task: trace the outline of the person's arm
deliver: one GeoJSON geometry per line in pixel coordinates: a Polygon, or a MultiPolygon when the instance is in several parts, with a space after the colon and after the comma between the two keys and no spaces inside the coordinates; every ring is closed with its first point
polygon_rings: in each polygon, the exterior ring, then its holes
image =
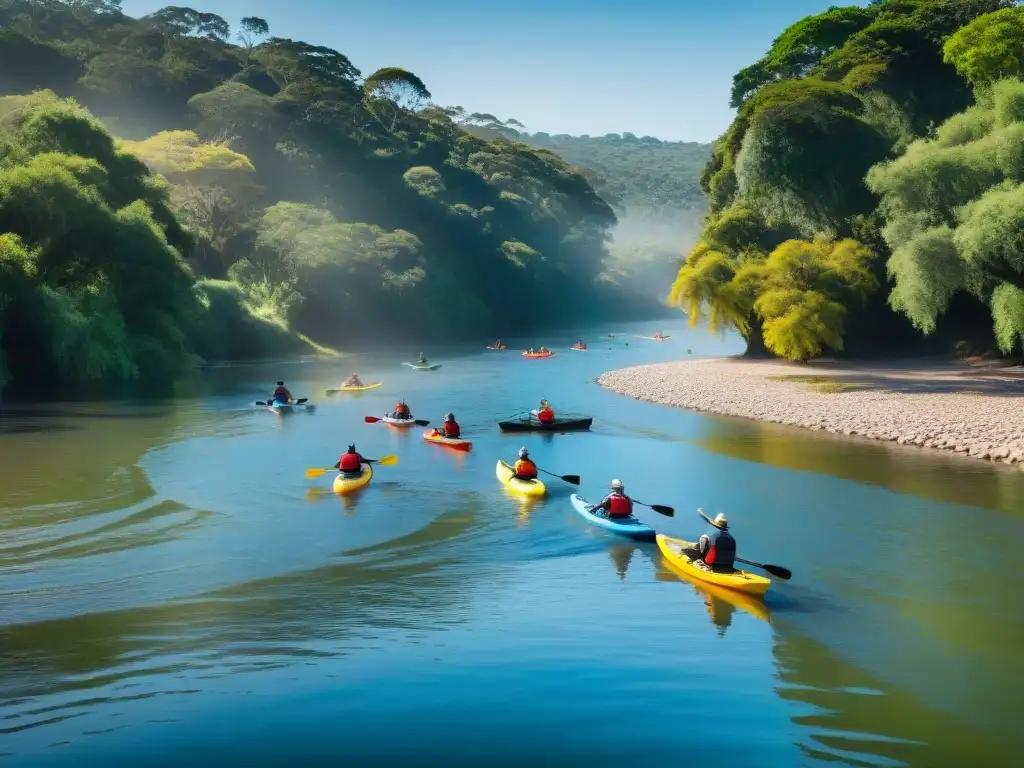
{"type": "Polygon", "coordinates": [[[698,550],[702,558],[706,555],[709,550],[709,539],[706,534],[702,534],[698,541],[698,550]]]}
{"type": "Polygon", "coordinates": [[[591,507],[590,511],[593,512],[597,511],[599,509],[610,510],[610,499],[607,495],[600,503],[591,507]]]}

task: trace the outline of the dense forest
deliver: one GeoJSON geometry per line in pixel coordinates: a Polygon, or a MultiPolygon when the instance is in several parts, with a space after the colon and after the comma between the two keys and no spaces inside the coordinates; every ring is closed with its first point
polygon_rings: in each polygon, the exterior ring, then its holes
{"type": "Polygon", "coordinates": [[[700,181],[710,208],[698,243],[690,251],[671,289],[670,301],[686,310],[694,324],[705,317],[712,328],[737,327],[747,340],[749,355],[770,354],[801,362],[827,352],[855,355],[916,352],[1018,352],[1024,331],[1024,83],[1024,9],[1007,0],[875,0],[865,7],[836,7],[799,21],[781,33],[764,56],[735,75],[732,102],[738,116],[717,143],[700,181]]]}
{"type": "Polygon", "coordinates": [[[273,36],[267,21],[252,16],[235,23],[191,8],[170,6],[138,20],[122,14],[119,0],[0,0],[0,386],[35,387],[49,383],[84,387],[138,379],[165,379],[202,359],[244,358],[372,344],[388,339],[428,340],[508,335],[596,317],[623,318],[656,311],[656,305],[628,288],[607,269],[608,244],[617,216],[586,174],[556,154],[507,137],[484,138],[468,131],[452,110],[431,104],[428,87],[415,74],[393,66],[364,76],[340,51],[273,36]]]}
{"type": "Polygon", "coordinates": [[[692,142],[668,142],[649,136],[638,137],[629,133],[599,136],[530,133],[522,122],[515,119],[502,120],[489,113],[467,113],[457,106],[452,113],[468,131],[489,139],[500,137],[553,151],[581,170],[604,200],[612,206],[618,219],[609,248],[612,257],[606,261],[605,278],[619,281],[639,291],[664,298],[666,285],[680,268],[681,257],[698,239],[702,221],[707,211],[707,199],[700,185],[701,174],[711,155],[711,145],[692,142]]]}

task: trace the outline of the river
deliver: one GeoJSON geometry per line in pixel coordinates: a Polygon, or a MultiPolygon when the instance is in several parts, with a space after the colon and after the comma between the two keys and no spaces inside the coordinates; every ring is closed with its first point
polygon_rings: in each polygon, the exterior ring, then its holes
{"type": "Polygon", "coordinates": [[[343,361],[218,367],[180,384],[175,398],[157,401],[6,406],[0,417],[0,752],[7,765],[240,763],[259,764],[524,764],[656,765],[705,757],[704,764],[739,766],[847,765],[908,766],[1010,765],[1020,761],[1024,630],[1024,583],[1018,557],[1024,534],[1024,475],[1018,469],[896,446],[668,409],[616,396],[593,383],[599,372],[632,364],[738,351],[738,340],[690,330],[681,321],[662,328],[674,338],[663,344],[638,339],[650,326],[587,329],[591,350],[571,353],[569,336],[509,341],[513,348],[544,343],[560,352],[546,361],[466,347],[425,351],[442,369],[420,374],[400,365],[419,350],[353,356],[343,361]],[[703,530],[694,509],[727,512],[743,556],[792,568],[791,582],[775,581],[761,608],[708,592],[669,573],[654,545],[616,541],[575,516],[567,500],[574,488],[548,477],[549,497],[527,505],[503,493],[493,467],[525,444],[541,468],[582,477],[581,494],[596,499],[617,476],[638,499],[676,507],[675,519],[642,510],[639,516],[666,533],[691,537],[703,530]],[[422,443],[420,430],[402,433],[362,421],[391,407],[398,396],[432,423],[452,409],[475,446],[468,455],[422,443]],[[369,488],[350,499],[330,494],[330,477],[306,480],[304,468],[331,465],[350,440],[368,457],[397,453],[399,464],[378,469],[369,488]],[[495,419],[533,407],[543,396],[558,409],[595,415],[592,433],[539,436],[501,435],[495,419]],[[280,378],[317,410],[283,417],[250,407],[280,378]],[[322,397],[352,370],[385,385],[368,393],[322,397]],[[609,330],[628,334],[598,343],[609,330]]]}

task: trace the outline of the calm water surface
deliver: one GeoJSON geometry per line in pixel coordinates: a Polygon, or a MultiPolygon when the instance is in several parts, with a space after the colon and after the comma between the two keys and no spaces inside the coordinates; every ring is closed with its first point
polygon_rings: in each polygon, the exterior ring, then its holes
{"type": "MultiPolygon", "coordinates": [[[[176,399],[161,402],[7,406],[0,419],[0,754],[7,765],[224,763],[327,763],[664,765],[715,749],[709,765],[965,766],[1019,763],[1024,605],[1019,543],[1024,540],[1024,476],[1019,470],[892,446],[661,408],[612,395],[592,383],[602,370],[683,356],[733,353],[739,345],[677,325],[664,345],[627,336],[570,353],[571,337],[516,341],[561,350],[547,362],[472,348],[427,350],[440,371],[419,374],[399,365],[418,349],[319,363],[218,368],[183,384],[176,399]],[[670,534],[692,537],[703,529],[693,510],[727,511],[745,556],[791,567],[795,579],[773,584],[763,607],[682,581],[663,565],[655,545],[624,543],[586,525],[569,507],[570,487],[551,479],[548,499],[526,504],[504,494],[493,473],[497,458],[511,459],[524,443],[545,470],[583,475],[582,494],[595,499],[615,476],[640,500],[676,506],[674,520],[641,511],[643,519],[670,534]],[[475,448],[467,455],[424,444],[419,430],[398,432],[362,421],[389,408],[399,396],[432,422],[453,409],[475,448]],[[330,493],[330,476],[307,481],[304,468],[330,465],[352,439],[366,456],[400,455],[362,494],[345,500],[330,493]],[[534,405],[543,396],[559,409],[596,415],[593,433],[548,436],[502,436],[494,420],[534,405]],[[280,378],[319,404],[315,413],[280,417],[247,406],[280,378]],[[354,369],[385,386],[360,395],[321,396],[354,369]]],[[[649,335],[653,327],[591,328],[590,339],[610,330],[649,335]]]]}

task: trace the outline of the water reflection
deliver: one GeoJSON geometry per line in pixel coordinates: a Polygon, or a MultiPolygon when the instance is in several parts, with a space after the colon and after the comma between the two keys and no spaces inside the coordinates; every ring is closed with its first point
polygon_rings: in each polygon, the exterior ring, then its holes
{"type": "Polygon", "coordinates": [[[731,626],[734,612],[739,609],[765,622],[771,622],[771,614],[763,600],[740,592],[698,580],[676,567],[659,553],[655,567],[656,578],[660,581],[677,581],[686,583],[691,587],[696,595],[702,599],[712,622],[718,629],[720,636],[724,636],[726,629],[731,626]]]}

